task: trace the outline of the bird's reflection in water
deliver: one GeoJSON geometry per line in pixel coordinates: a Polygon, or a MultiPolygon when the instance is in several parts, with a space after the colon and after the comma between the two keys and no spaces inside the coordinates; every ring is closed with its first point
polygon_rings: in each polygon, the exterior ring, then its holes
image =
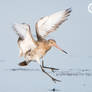
{"type": "Polygon", "coordinates": [[[57,92],[61,90],[54,88],[53,88],[47,91],[50,92],[57,92]]]}

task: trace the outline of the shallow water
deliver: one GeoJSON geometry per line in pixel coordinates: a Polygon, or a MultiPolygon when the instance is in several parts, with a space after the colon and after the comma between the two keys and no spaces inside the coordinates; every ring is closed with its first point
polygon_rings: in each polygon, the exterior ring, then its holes
{"type": "MultiPolygon", "coordinates": [[[[66,64],[64,64],[65,66],[59,64],[57,67],[59,67],[59,70],[53,72],[48,69],[46,71],[51,75],[57,79],[62,81],[61,82],[57,82],[55,83],[46,75],[42,72],[38,64],[35,64],[33,63],[26,67],[21,67],[16,64],[16,66],[11,63],[12,64],[7,63],[10,61],[1,60],[0,67],[0,92],[32,92],[92,92],[92,86],[91,88],[92,82],[92,73],[91,62],[92,58],[88,58],[88,62],[84,61],[80,62],[79,61],[83,59],[81,59],[73,65],[73,61],[70,62],[66,64]],[[71,63],[71,65],[68,64],[71,63]]],[[[76,61],[76,58],[75,59],[76,61]]]]}

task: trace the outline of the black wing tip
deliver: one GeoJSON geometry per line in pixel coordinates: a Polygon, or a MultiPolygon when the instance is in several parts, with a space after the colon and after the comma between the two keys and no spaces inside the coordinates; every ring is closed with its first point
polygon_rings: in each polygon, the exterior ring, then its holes
{"type": "Polygon", "coordinates": [[[65,10],[67,13],[71,13],[72,12],[72,8],[69,8],[65,10]]]}
{"type": "Polygon", "coordinates": [[[65,15],[66,17],[70,16],[71,11],[72,13],[72,8],[69,8],[65,10],[65,15]]]}

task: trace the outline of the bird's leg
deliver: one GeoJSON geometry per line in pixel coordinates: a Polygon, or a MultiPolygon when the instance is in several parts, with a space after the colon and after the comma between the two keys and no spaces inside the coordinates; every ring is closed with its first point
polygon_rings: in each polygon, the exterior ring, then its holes
{"type": "Polygon", "coordinates": [[[58,82],[62,82],[61,81],[56,79],[50,75],[50,74],[45,71],[43,66],[40,65],[42,71],[47,75],[56,83],[56,81],[58,82]]]}
{"type": "Polygon", "coordinates": [[[42,59],[42,64],[43,68],[51,69],[52,72],[54,72],[54,70],[60,70],[55,68],[44,66],[44,61],[42,59]]]}

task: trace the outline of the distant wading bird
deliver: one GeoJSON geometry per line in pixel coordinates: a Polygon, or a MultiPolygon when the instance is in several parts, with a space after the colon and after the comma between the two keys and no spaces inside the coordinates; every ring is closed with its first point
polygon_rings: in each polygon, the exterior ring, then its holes
{"type": "Polygon", "coordinates": [[[55,46],[54,47],[58,48],[58,49],[66,54],[68,54],[67,52],[60,48],[58,46],[56,43],[56,41],[52,39],[46,40],[45,37],[50,33],[55,31],[59,26],[61,24],[65,21],[66,21],[68,16],[69,16],[71,12],[71,8],[68,8],[68,9],[61,11],[60,11],[49,16],[44,17],[42,18],[38,21],[37,22],[35,28],[36,26],[36,31],[37,39],[38,39],[37,41],[33,39],[31,32],[30,25],[25,23],[18,24],[14,24],[13,27],[19,37],[18,40],[18,44],[20,51],[19,56],[20,54],[20,58],[22,56],[26,59],[22,62],[18,64],[21,66],[25,66],[28,65],[31,61],[35,61],[40,64],[40,66],[43,72],[49,76],[54,82],[59,81],[61,81],[54,78],[43,69],[46,68],[53,70],[51,71],[57,70],[59,69],[44,66],[44,63],[43,58],[45,55],[51,48],[51,47],[55,46]],[[40,59],[42,59],[42,64],[40,63],[40,59]]]}

